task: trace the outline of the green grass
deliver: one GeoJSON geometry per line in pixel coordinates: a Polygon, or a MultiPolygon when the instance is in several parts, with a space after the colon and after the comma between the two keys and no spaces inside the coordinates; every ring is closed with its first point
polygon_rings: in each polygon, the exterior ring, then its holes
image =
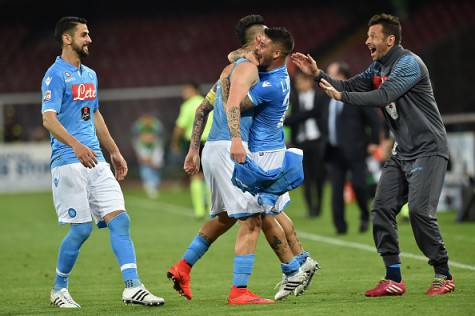
{"type": "MultiPolygon", "coordinates": [[[[302,238],[303,245],[318,259],[322,267],[313,284],[303,296],[290,298],[274,305],[262,306],[229,306],[225,304],[232,280],[233,247],[236,233],[234,229],[217,241],[206,255],[193,269],[192,278],[193,301],[186,301],[175,293],[165,275],[169,266],[178,260],[199,228],[200,223],[191,217],[190,202],[187,192],[172,189],[162,192],[157,202],[148,200],[140,191],[126,191],[126,202],[132,221],[132,235],[136,248],[140,275],[146,286],[154,293],[166,299],[166,305],[157,309],[138,306],[124,306],[121,300],[123,286],[117,264],[110,248],[107,230],[95,230],[83,247],[70,279],[70,290],[73,296],[83,307],[67,313],[94,315],[98,314],[123,315],[139,314],[176,315],[249,315],[257,313],[261,315],[429,315],[437,314],[466,315],[475,314],[475,271],[453,267],[452,272],[456,278],[457,292],[441,297],[427,297],[423,294],[433,275],[431,267],[424,261],[403,257],[403,275],[409,290],[404,296],[369,299],[361,295],[366,289],[373,286],[384,273],[381,260],[376,253],[302,238]]],[[[2,276],[0,315],[18,314],[25,315],[50,314],[64,312],[49,305],[49,292],[53,282],[58,245],[69,227],[57,224],[50,193],[0,195],[0,269],[2,276]]],[[[344,241],[373,245],[371,234],[358,234],[358,211],[354,205],[348,206],[347,215],[350,226],[349,235],[342,237],[335,237],[327,198],[322,218],[308,221],[303,211],[300,191],[292,194],[293,201],[288,211],[299,231],[333,238],[344,241]]],[[[475,266],[475,224],[455,224],[455,213],[440,213],[439,220],[451,260],[475,266]]],[[[261,295],[273,298],[275,284],[280,280],[280,270],[278,261],[262,237],[258,245],[255,268],[250,280],[250,289],[261,295]]],[[[400,242],[402,251],[420,255],[409,224],[400,224],[400,242]]]]}

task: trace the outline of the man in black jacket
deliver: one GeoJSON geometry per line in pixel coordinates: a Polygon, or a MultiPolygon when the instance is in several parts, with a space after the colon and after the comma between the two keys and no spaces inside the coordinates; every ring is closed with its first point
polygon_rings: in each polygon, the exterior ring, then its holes
{"type": "Polygon", "coordinates": [[[291,141],[292,145],[302,149],[304,153],[303,165],[305,177],[303,188],[304,196],[307,206],[309,217],[317,217],[321,214],[322,195],[325,177],[325,168],[324,159],[326,143],[326,131],[325,110],[327,106],[329,98],[324,94],[318,94],[315,88],[313,77],[300,72],[298,72],[294,78],[295,89],[292,89],[290,99],[291,109],[291,113],[284,121],[285,125],[289,126],[291,130],[291,141]]]}
{"type": "Polygon", "coordinates": [[[369,49],[373,62],[365,71],[347,80],[334,80],[318,68],[315,61],[309,56],[298,53],[293,55],[293,61],[303,71],[314,76],[326,93],[332,98],[358,106],[376,106],[382,109],[387,123],[396,139],[392,157],[385,164],[378,186],[372,212],[373,216],[373,233],[376,246],[386,266],[386,277],[373,289],[366,291],[365,296],[403,295],[406,287],[401,278],[396,216],[407,201],[411,224],[417,244],[434,268],[435,278],[426,294],[431,295],[445,294],[455,290],[454,280],[449,271],[447,250],[442,239],[436,217],[436,210],[443,183],[448,160],[448,149],[446,132],[434,96],[427,67],[419,57],[401,46],[401,26],[398,18],[387,14],[372,16],[368,24],[369,28],[366,44],[369,49]]]}
{"type": "MultiPolygon", "coordinates": [[[[328,99],[326,119],[328,142],[326,159],[329,163],[329,176],[332,186],[332,201],[333,221],[338,234],[345,234],[347,230],[347,224],[344,217],[344,187],[348,172],[350,172],[352,185],[361,214],[359,232],[367,232],[369,219],[367,185],[366,183],[367,173],[366,156],[375,150],[379,143],[380,127],[380,122],[377,111],[371,108],[358,108],[333,99],[328,99]]],[[[330,76],[338,80],[345,80],[349,78],[350,74],[348,66],[343,63],[336,62],[329,65],[327,71],[330,76]]]]}

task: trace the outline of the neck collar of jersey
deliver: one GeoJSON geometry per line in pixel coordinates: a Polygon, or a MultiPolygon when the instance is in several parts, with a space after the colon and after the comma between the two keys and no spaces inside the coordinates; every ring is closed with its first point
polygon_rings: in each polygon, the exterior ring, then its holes
{"type": "Polygon", "coordinates": [[[266,72],[264,71],[259,71],[259,74],[271,74],[276,72],[280,72],[281,71],[286,70],[286,64],[284,64],[284,65],[274,69],[266,72]]]}
{"type": "Polygon", "coordinates": [[[79,68],[75,66],[61,58],[61,56],[57,56],[56,60],[56,64],[57,63],[68,69],[68,70],[72,72],[81,70],[82,73],[83,67],[81,63],[79,67],[79,68]]]}
{"type": "Polygon", "coordinates": [[[388,53],[377,61],[383,65],[387,65],[391,63],[399,54],[403,49],[403,47],[402,46],[398,44],[391,48],[388,53]]]}

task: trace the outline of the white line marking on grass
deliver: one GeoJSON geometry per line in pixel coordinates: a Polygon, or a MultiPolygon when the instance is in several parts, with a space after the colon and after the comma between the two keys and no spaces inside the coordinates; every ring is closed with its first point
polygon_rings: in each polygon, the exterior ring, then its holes
{"type": "MultiPolygon", "coordinates": [[[[142,208],[151,209],[159,211],[164,211],[168,213],[178,215],[190,217],[194,217],[192,208],[180,206],[173,204],[164,202],[154,201],[128,196],[125,202],[129,201],[142,208]]],[[[366,244],[347,241],[336,238],[319,235],[302,231],[297,231],[299,238],[321,242],[342,247],[357,249],[375,253],[377,253],[375,247],[366,244]]],[[[449,261],[449,266],[468,270],[475,271],[475,266],[452,261],[449,261]]],[[[401,252],[399,256],[403,257],[428,262],[427,258],[423,256],[405,252],[401,252]]]]}

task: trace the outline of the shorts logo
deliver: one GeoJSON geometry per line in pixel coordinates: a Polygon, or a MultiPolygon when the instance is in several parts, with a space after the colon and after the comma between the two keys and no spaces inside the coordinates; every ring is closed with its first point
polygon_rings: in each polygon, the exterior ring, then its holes
{"type": "Polygon", "coordinates": [[[269,81],[265,81],[262,83],[262,87],[266,88],[267,87],[271,87],[271,83],[269,81]]]}
{"type": "Polygon", "coordinates": [[[52,95],[51,90],[46,90],[43,97],[43,102],[47,102],[51,100],[52,95]]]}
{"type": "Polygon", "coordinates": [[[58,178],[54,178],[53,182],[56,188],[57,186],[58,188],[59,180],[58,178]]]}
{"type": "Polygon", "coordinates": [[[73,101],[93,100],[96,99],[96,92],[95,85],[92,83],[84,83],[86,84],[81,84],[71,85],[73,97],[73,101]]]}
{"type": "Polygon", "coordinates": [[[76,217],[77,213],[75,209],[73,208],[69,208],[68,211],[68,215],[72,218],[76,217]]]}
{"type": "Polygon", "coordinates": [[[90,108],[88,107],[83,107],[81,110],[81,118],[85,121],[89,120],[90,118],[90,108]]]}

